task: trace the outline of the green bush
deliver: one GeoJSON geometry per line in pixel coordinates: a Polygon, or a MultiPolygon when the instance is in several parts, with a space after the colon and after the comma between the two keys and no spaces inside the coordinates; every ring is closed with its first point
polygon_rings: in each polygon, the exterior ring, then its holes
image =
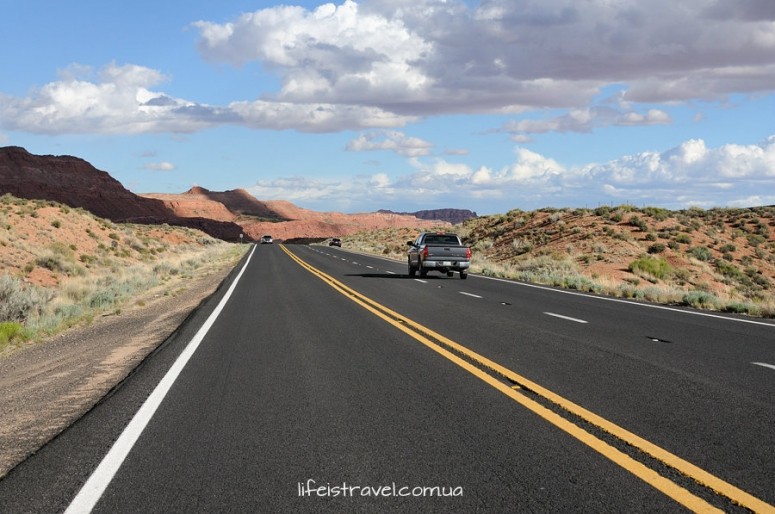
{"type": "Polygon", "coordinates": [[[729,263],[724,260],[718,260],[714,263],[717,269],[723,276],[739,281],[743,281],[747,278],[745,274],[738,268],[732,264],[729,263]]]}
{"type": "Polygon", "coordinates": [[[666,209],[662,208],[652,207],[645,207],[643,210],[644,214],[654,218],[658,221],[662,221],[666,219],[670,216],[670,211],[666,209]]]}
{"type": "Polygon", "coordinates": [[[643,219],[636,215],[630,216],[629,223],[630,225],[636,227],[641,231],[645,232],[648,231],[648,225],[643,219]]]}
{"type": "Polygon", "coordinates": [[[718,309],[720,302],[716,296],[706,291],[692,291],[683,295],[682,302],[683,304],[698,308],[713,309],[718,309]]]}
{"type": "Polygon", "coordinates": [[[15,340],[27,340],[30,338],[28,332],[23,325],[17,322],[0,322],[0,351],[11,342],[15,340]]]}
{"type": "Polygon", "coordinates": [[[643,256],[629,264],[628,270],[634,273],[639,273],[653,277],[657,279],[664,279],[672,275],[673,269],[664,258],[656,258],[648,256],[643,256]]]}
{"type": "Polygon", "coordinates": [[[680,235],[676,236],[675,240],[677,243],[686,244],[690,244],[691,242],[691,237],[687,234],[678,234],[680,235]]]}
{"type": "Polygon", "coordinates": [[[712,257],[710,250],[706,247],[695,247],[690,249],[688,253],[699,260],[705,262],[710,261],[712,257]]]}
{"type": "Polygon", "coordinates": [[[746,236],[746,237],[750,246],[755,247],[756,247],[761,244],[766,242],[766,238],[761,235],[757,234],[750,234],[746,236]]]}

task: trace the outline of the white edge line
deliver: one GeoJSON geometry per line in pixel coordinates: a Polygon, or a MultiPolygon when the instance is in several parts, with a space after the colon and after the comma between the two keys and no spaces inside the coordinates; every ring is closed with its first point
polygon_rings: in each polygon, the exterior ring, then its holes
{"type": "Polygon", "coordinates": [[[427,284],[427,281],[425,280],[418,279],[414,279],[415,281],[420,283],[427,284]]]}
{"type": "Polygon", "coordinates": [[[764,363],[760,362],[752,362],[752,364],[765,367],[770,368],[775,370],[775,365],[771,364],[764,363]]]}
{"type": "Polygon", "coordinates": [[[481,299],[483,297],[478,295],[461,291],[459,293],[467,296],[481,299]]]}
{"type": "MultiPolygon", "coordinates": [[[[692,315],[714,318],[729,321],[746,323],[775,328],[775,323],[770,323],[759,321],[740,318],[735,318],[704,312],[675,308],[662,305],[629,301],[624,299],[593,295],[580,292],[554,288],[537,284],[533,284],[478,274],[469,273],[469,277],[481,278],[526,287],[559,293],[605,301],[620,303],[638,307],[644,307],[657,309],[692,315]]],[[[341,250],[397,264],[403,262],[398,260],[348,249],[341,250]]]]}
{"type": "Polygon", "coordinates": [[[250,261],[256,248],[255,244],[248,258],[237,276],[220,302],[159,383],[137,412],[67,508],[64,514],[81,514],[90,513],[101,497],[138,439],[187,363],[198,347],[218,317],[228,301],[250,261]]]}
{"type": "Polygon", "coordinates": [[[679,313],[707,317],[728,321],[739,322],[746,323],[775,328],[775,324],[759,321],[739,318],[735,318],[709,313],[670,307],[656,304],[635,302],[622,299],[595,295],[534,284],[503,279],[476,274],[476,275],[469,274],[469,276],[491,280],[519,286],[533,288],[558,293],[605,301],[615,302],[638,307],[643,307],[670,311],[679,313]]]}
{"type": "Polygon", "coordinates": [[[586,324],[589,322],[587,321],[583,320],[566,316],[554,313],[548,312],[544,312],[544,314],[550,316],[562,319],[579,323],[586,324]]]}

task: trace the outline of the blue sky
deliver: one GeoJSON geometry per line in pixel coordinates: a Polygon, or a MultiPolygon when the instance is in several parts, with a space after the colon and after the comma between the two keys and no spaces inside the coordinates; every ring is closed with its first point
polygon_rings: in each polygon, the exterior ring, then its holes
{"type": "Polygon", "coordinates": [[[544,207],[586,207],[626,203],[670,208],[775,205],[775,3],[770,0],[586,0],[363,0],[332,3],[192,0],[185,2],[135,0],[131,2],[27,0],[5,3],[0,23],[0,145],[22,146],[35,154],[75,155],[108,172],[134,192],[183,192],[195,184],[213,190],[245,188],[261,200],[282,199],[320,211],[366,212],[384,208],[403,211],[450,207],[471,209],[483,214],[544,207]]]}

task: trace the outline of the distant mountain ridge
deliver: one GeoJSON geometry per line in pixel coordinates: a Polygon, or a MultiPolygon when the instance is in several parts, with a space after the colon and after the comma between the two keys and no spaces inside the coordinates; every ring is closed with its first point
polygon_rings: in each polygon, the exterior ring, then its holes
{"type": "Polygon", "coordinates": [[[361,231],[392,227],[409,227],[421,229],[447,223],[441,221],[422,220],[414,216],[389,213],[371,213],[347,214],[336,212],[318,212],[302,208],[284,200],[262,201],[256,199],[245,190],[240,189],[223,192],[213,192],[201,187],[195,187],[181,194],[145,194],[144,197],[163,201],[165,205],[179,216],[200,216],[239,224],[250,239],[257,240],[263,235],[271,235],[276,239],[287,240],[320,239],[350,235],[361,231]]]}
{"type": "Polygon", "coordinates": [[[19,146],[0,147],[0,195],[8,193],[20,198],[55,201],[73,207],[81,207],[100,217],[119,223],[166,224],[196,228],[214,237],[230,241],[238,241],[242,235],[248,240],[256,240],[266,233],[280,239],[311,238],[324,238],[348,235],[365,230],[393,227],[427,228],[444,222],[419,219],[412,215],[378,213],[346,214],[335,212],[318,212],[304,209],[286,201],[260,201],[243,189],[215,192],[196,186],[181,194],[134,194],[106,172],[99,170],[84,159],[71,156],[34,155],[19,146]]]}
{"type": "Polygon", "coordinates": [[[464,209],[444,208],[445,209],[422,210],[414,212],[396,212],[388,210],[379,210],[380,213],[415,216],[417,219],[443,221],[453,224],[463,223],[469,219],[479,217],[474,211],[464,209]]]}
{"type": "Polygon", "coordinates": [[[19,146],[0,147],[0,195],[8,193],[20,198],[55,201],[73,207],[80,207],[100,217],[116,222],[129,222],[147,224],[168,224],[195,228],[220,239],[237,241],[242,231],[238,224],[201,217],[180,217],[161,201],[136,195],[128,190],[119,182],[104,171],[99,170],[85,160],[72,156],[34,155],[19,146]]]}

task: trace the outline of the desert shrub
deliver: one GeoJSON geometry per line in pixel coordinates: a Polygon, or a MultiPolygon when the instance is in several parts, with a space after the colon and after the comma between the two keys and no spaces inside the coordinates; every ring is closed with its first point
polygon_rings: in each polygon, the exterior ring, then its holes
{"type": "Polygon", "coordinates": [[[664,258],[656,258],[648,256],[643,256],[631,263],[628,267],[629,271],[653,277],[657,279],[664,279],[668,277],[672,274],[672,268],[664,258]]]}
{"type": "Polygon", "coordinates": [[[0,322],[17,322],[22,323],[31,317],[40,315],[54,295],[46,289],[32,285],[26,284],[20,279],[3,274],[0,278],[0,322]]]}
{"type": "Polygon", "coordinates": [[[494,246],[494,242],[492,239],[487,238],[478,240],[474,246],[475,249],[483,250],[487,250],[493,247],[494,246]]]}
{"type": "Polygon", "coordinates": [[[629,225],[636,227],[641,231],[645,232],[648,230],[648,226],[646,222],[640,217],[636,215],[632,215],[629,220],[629,225]]]}
{"type": "Polygon", "coordinates": [[[724,260],[716,260],[715,265],[716,268],[723,276],[739,281],[745,280],[746,276],[740,269],[724,260]]]}
{"type": "Polygon", "coordinates": [[[675,240],[677,243],[686,244],[690,244],[691,242],[691,237],[687,234],[678,234],[680,235],[676,236],[675,240]]]}
{"type": "Polygon", "coordinates": [[[655,254],[664,252],[666,248],[664,244],[660,243],[656,243],[651,245],[650,245],[647,250],[649,254],[655,254]]]}
{"type": "Polygon", "coordinates": [[[750,246],[755,247],[765,242],[766,242],[766,238],[764,236],[757,234],[750,234],[746,236],[746,237],[750,246]]]}
{"type": "Polygon", "coordinates": [[[514,266],[515,270],[514,278],[530,282],[559,286],[563,286],[567,277],[579,275],[577,264],[567,257],[559,257],[547,255],[543,255],[537,257],[518,261],[514,266]]]}
{"type": "Polygon", "coordinates": [[[646,207],[643,209],[643,213],[657,220],[658,221],[662,221],[670,217],[670,211],[666,209],[662,208],[652,207],[646,207]]]}
{"type": "Polygon", "coordinates": [[[769,288],[769,282],[756,267],[747,267],[745,270],[745,274],[750,278],[753,283],[761,287],[765,288],[769,288]]]}
{"type": "Polygon", "coordinates": [[[47,269],[53,272],[66,272],[69,268],[62,257],[53,253],[49,252],[43,255],[42,255],[35,260],[35,264],[40,267],[47,269]]]}
{"type": "Polygon", "coordinates": [[[683,268],[676,268],[673,272],[673,278],[680,283],[685,283],[689,281],[690,277],[690,273],[687,269],[683,268]]]}
{"type": "Polygon", "coordinates": [[[530,252],[533,248],[533,244],[526,240],[522,238],[515,238],[512,242],[512,247],[515,252],[519,255],[530,252]]]}
{"type": "Polygon", "coordinates": [[[176,275],[180,272],[179,268],[178,268],[167,262],[163,262],[158,264],[153,267],[153,274],[161,276],[167,276],[176,275]]]}
{"type": "Polygon", "coordinates": [[[557,284],[565,288],[588,292],[599,293],[603,291],[603,287],[589,278],[579,274],[575,274],[564,277],[561,284],[557,284]]]}
{"type": "Polygon", "coordinates": [[[712,255],[708,248],[703,246],[704,247],[695,247],[690,249],[688,253],[697,259],[704,262],[711,261],[712,255]]]}
{"type": "Polygon", "coordinates": [[[732,302],[722,307],[721,311],[739,314],[746,314],[754,316],[762,316],[762,311],[761,307],[755,304],[748,302],[732,302]]]}
{"type": "Polygon", "coordinates": [[[720,249],[721,252],[732,252],[736,251],[736,246],[733,244],[724,244],[720,249]]]}
{"type": "Polygon", "coordinates": [[[101,309],[109,307],[113,305],[116,301],[116,296],[113,291],[109,290],[100,290],[93,294],[89,300],[89,307],[96,309],[101,309]]]}
{"type": "Polygon", "coordinates": [[[57,229],[61,227],[61,221],[57,220],[53,220],[51,223],[52,226],[57,229]]]}
{"type": "Polygon", "coordinates": [[[698,308],[713,309],[718,309],[721,303],[715,295],[705,291],[692,291],[685,294],[682,299],[682,304],[698,308]]]}

